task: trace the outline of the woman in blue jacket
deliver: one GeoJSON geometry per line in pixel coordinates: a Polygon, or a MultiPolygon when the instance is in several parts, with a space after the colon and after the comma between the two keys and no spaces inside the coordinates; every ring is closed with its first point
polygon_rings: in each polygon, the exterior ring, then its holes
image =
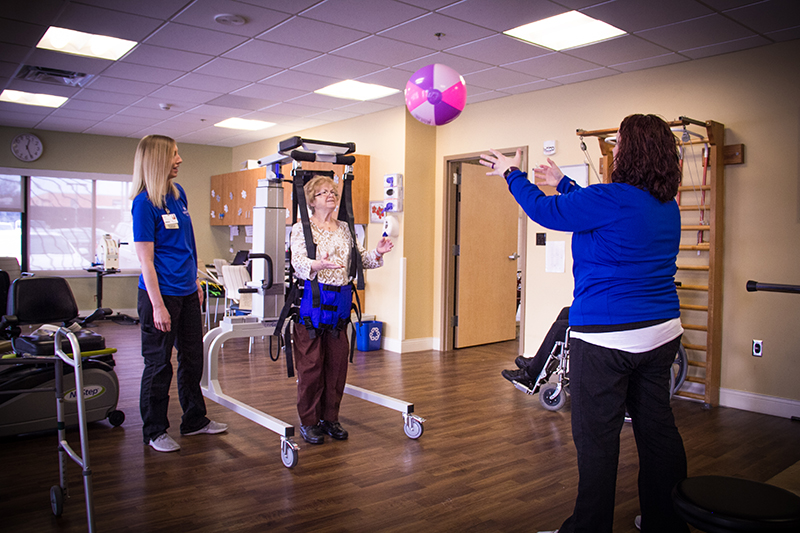
{"type": "Polygon", "coordinates": [[[655,115],[632,115],[625,118],[619,127],[610,182],[582,188],[563,174],[552,160],[534,169],[534,176],[557,188],[559,195],[547,196],[520,171],[521,153],[509,158],[496,151],[482,157],[481,163],[492,168],[488,175],[504,176],[515,199],[534,221],[549,229],[572,232],[574,298],[570,310],[570,384],[573,438],[577,452],[579,475],[578,495],[573,513],[562,525],[559,532],[612,532],[619,440],[626,407],[631,416],[640,461],[639,486],[642,531],[686,532],[688,528],[673,512],[670,493],[673,486],[688,475],[684,447],[670,407],[669,372],[683,332],[680,322],[679,301],[674,281],[680,238],[680,211],[674,199],[681,179],[677,146],[668,124],[655,115]]]}
{"type": "Polygon", "coordinates": [[[202,318],[201,313],[202,293],[197,278],[197,254],[186,194],[181,186],[174,182],[182,161],[174,140],[166,136],[148,135],[139,142],[135,155],[132,191],[132,219],[135,249],[141,265],[137,305],[141,328],[142,353],[145,364],[141,382],[140,401],[144,442],[160,452],[176,452],[181,446],[167,434],[169,392],[173,371],[171,360],[173,345],[177,348],[178,369],[177,374],[178,394],[183,413],[180,429],[182,435],[213,434],[225,432],[227,425],[208,420],[200,385],[203,368],[202,318]]]}

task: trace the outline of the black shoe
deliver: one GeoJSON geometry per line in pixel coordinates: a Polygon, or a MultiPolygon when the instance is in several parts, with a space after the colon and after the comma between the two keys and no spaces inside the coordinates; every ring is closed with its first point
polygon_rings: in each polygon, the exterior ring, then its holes
{"type": "Polygon", "coordinates": [[[533,385],[533,380],[531,380],[525,370],[520,369],[518,370],[503,370],[501,373],[502,376],[509,381],[515,381],[531,389],[533,385]]]}
{"type": "Polygon", "coordinates": [[[518,369],[523,369],[527,368],[528,360],[529,359],[523,356],[517,356],[515,359],[515,363],[518,369]]]}
{"type": "Polygon", "coordinates": [[[319,427],[321,431],[329,435],[333,438],[337,440],[344,440],[348,438],[348,432],[343,428],[339,422],[330,422],[321,420],[318,427],[319,427]]]}
{"type": "Polygon", "coordinates": [[[324,434],[321,429],[319,425],[308,426],[302,425],[300,427],[300,433],[304,440],[310,444],[320,444],[324,443],[324,434]]]}

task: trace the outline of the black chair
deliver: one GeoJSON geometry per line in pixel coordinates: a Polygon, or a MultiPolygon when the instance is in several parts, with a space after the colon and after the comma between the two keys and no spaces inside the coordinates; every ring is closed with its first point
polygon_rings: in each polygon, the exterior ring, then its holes
{"type": "Polygon", "coordinates": [[[695,528],[708,533],[800,531],[800,497],[790,491],[768,484],[733,477],[719,476],[700,476],[688,478],[678,483],[673,490],[672,495],[674,507],[678,515],[695,528]]]}

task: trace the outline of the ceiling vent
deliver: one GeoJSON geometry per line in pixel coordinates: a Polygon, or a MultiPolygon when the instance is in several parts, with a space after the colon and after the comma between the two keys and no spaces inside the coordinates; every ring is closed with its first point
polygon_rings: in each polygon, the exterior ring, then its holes
{"type": "Polygon", "coordinates": [[[16,77],[19,79],[47,83],[64,86],[77,87],[83,87],[87,82],[93,78],[93,75],[82,73],[50,68],[27,65],[24,65],[16,77]]]}

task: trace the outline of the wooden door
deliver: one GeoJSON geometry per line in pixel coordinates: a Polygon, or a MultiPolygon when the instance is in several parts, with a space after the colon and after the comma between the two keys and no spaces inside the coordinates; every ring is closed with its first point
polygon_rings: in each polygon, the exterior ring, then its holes
{"type": "Polygon", "coordinates": [[[486,176],[486,168],[477,164],[461,163],[460,199],[458,203],[457,242],[459,249],[456,265],[455,305],[457,320],[454,337],[454,348],[459,348],[516,339],[517,242],[519,209],[518,205],[508,190],[505,180],[496,176],[486,176]]]}

